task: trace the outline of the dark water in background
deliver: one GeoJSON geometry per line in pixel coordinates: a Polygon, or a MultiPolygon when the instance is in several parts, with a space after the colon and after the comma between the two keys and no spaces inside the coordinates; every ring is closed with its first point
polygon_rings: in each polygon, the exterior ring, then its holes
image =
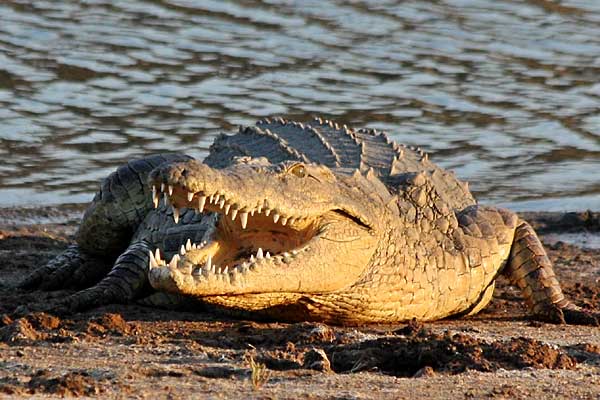
{"type": "Polygon", "coordinates": [[[600,209],[600,0],[551,0],[311,1],[229,1],[215,0],[95,1],[0,1],[0,206],[47,204],[89,201],[99,180],[128,158],[153,152],[181,150],[202,158],[216,134],[276,113],[306,119],[317,113],[357,127],[387,129],[397,141],[418,145],[432,153],[430,158],[468,180],[481,201],[507,204],[516,209],[600,209]]]}

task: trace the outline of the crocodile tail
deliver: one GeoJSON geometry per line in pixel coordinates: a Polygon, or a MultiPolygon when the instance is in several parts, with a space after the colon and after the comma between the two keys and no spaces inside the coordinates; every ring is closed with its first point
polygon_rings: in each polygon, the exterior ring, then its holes
{"type": "Polygon", "coordinates": [[[538,236],[530,225],[523,220],[519,220],[516,229],[509,261],[503,273],[509,278],[511,282],[520,288],[529,307],[537,319],[555,323],[587,324],[598,325],[598,315],[584,311],[569,301],[564,295],[549,259],[538,236]]]}

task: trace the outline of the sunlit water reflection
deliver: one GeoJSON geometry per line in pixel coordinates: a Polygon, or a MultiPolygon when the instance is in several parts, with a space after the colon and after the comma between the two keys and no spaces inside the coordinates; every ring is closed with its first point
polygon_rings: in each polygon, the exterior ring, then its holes
{"type": "Polygon", "coordinates": [[[188,1],[184,0],[55,2],[22,0],[0,2],[0,206],[89,202],[99,180],[127,159],[154,152],[181,150],[202,158],[215,135],[268,115],[287,115],[305,120],[317,114],[354,126],[385,129],[399,142],[418,145],[430,152],[432,159],[469,181],[480,200],[527,210],[600,209],[600,2],[576,0],[553,2],[546,0],[512,1],[478,0],[398,1],[188,1]]]}

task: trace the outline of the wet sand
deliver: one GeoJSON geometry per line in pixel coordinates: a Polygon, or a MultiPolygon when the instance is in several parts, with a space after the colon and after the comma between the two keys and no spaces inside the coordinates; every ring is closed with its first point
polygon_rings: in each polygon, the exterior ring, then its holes
{"type": "MultiPolygon", "coordinates": [[[[500,280],[491,304],[475,317],[420,324],[338,327],[315,323],[288,324],[247,321],[199,312],[164,310],[133,305],[112,305],[65,317],[34,313],[18,318],[12,314],[16,307],[63,296],[71,292],[29,292],[10,289],[11,284],[64,249],[71,240],[81,211],[81,206],[65,206],[60,208],[18,209],[0,209],[0,398],[81,396],[149,398],[326,398],[349,399],[386,398],[600,398],[600,327],[552,325],[529,320],[518,291],[500,280]]],[[[548,243],[547,248],[566,293],[576,304],[600,310],[600,248],[587,248],[576,237],[600,235],[600,219],[596,213],[529,213],[524,216],[533,223],[548,243]],[[561,238],[575,239],[576,245],[560,242],[561,238]]]]}

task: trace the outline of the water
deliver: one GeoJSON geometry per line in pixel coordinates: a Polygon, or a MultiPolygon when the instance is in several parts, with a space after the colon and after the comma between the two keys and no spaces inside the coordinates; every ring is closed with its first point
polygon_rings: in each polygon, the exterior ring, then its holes
{"type": "Polygon", "coordinates": [[[0,206],[54,204],[89,201],[100,180],[126,159],[154,152],[179,150],[203,158],[214,136],[269,115],[286,115],[305,120],[317,114],[357,127],[387,129],[397,141],[427,149],[435,161],[469,181],[480,200],[528,210],[600,210],[600,2],[584,0],[528,0],[335,1],[213,0],[36,2],[26,1],[1,1],[0,7],[0,206]]]}

